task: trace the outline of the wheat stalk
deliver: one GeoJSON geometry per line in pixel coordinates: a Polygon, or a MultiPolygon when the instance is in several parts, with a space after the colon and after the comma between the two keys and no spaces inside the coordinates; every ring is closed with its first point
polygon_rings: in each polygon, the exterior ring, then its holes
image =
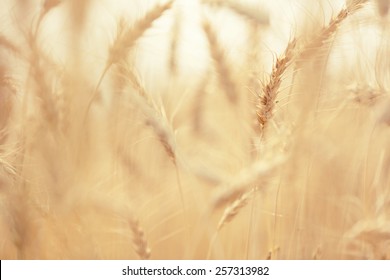
{"type": "Polygon", "coordinates": [[[122,18],[119,22],[117,36],[109,51],[108,59],[100,77],[98,81],[94,91],[91,96],[87,104],[86,113],[84,120],[85,121],[91,106],[98,94],[98,90],[106,74],[113,65],[119,62],[127,56],[129,51],[133,47],[137,40],[141,38],[146,31],[152,26],[153,22],[162,16],[164,12],[170,8],[173,4],[173,0],[172,0],[162,5],[157,5],[151,10],[147,12],[145,16],[137,21],[132,28],[128,28],[122,18]]]}
{"type": "Polygon", "coordinates": [[[305,43],[300,42],[300,46],[297,46],[297,39],[294,39],[289,42],[282,56],[277,59],[270,76],[269,82],[263,87],[263,94],[256,103],[257,105],[257,118],[259,126],[263,131],[268,121],[272,118],[275,102],[277,97],[284,73],[294,59],[301,61],[318,52],[336,32],[341,24],[347,17],[361,8],[366,1],[362,0],[356,0],[348,2],[345,8],[341,9],[337,16],[330,21],[328,25],[323,28],[320,32],[305,43]]]}
{"type": "Polygon", "coordinates": [[[157,5],[136,22],[132,28],[128,28],[126,23],[122,20],[120,22],[118,28],[118,32],[117,37],[114,42],[110,50],[106,68],[118,62],[125,57],[130,49],[132,48],[138,39],[140,39],[147,30],[152,27],[152,25],[157,19],[161,17],[166,10],[170,9],[173,3],[173,0],[161,5],[157,5]]]}
{"type": "Polygon", "coordinates": [[[151,251],[149,247],[143,230],[139,223],[138,219],[134,218],[130,218],[128,222],[129,225],[133,235],[133,244],[135,248],[135,250],[140,259],[145,260],[149,259],[151,254],[151,251]]]}
{"type": "Polygon", "coordinates": [[[257,119],[261,129],[264,129],[269,120],[272,118],[275,103],[279,90],[282,80],[284,74],[291,62],[295,54],[296,40],[292,39],[288,44],[282,56],[278,57],[274,66],[271,73],[269,82],[263,87],[263,95],[259,99],[257,103],[257,119]]]}
{"type": "Polygon", "coordinates": [[[211,210],[213,211],[238,198],[244,194],[250,186],[254,184],[259,185],[271,176],[275,171],[285,160],[285,156],[276,156],[271,160],[264,160],[258,161],[243,169],[235,176],[231,178],[226,182],[217,187],[211,205],[211,210]]]}
{"type": "Polygon", "coordinates": [[[138,95],[130,94],[130,97],[135,106],[141,111],[145,119],[146,126],[151,127],[165,151],[168,156],[176,166],[178,162],[177,144],[173,130],[167,119],[161,110],[159,110],[157,106],[149,96],[145,89],[142,85],[138,77],[133,70],[129,68],[125,62],[119,64],[124,75],[125,82],[127,82],[137,91],[138,95]]]}
{"type": "Polygon", "coordinates": [[[231,103],[235,103],[238,99],[236,86],[233,81],[232,74],[229,68],[220,43],[219,44],[218,39],[216,33],[213,29],[208,21],[204,19],[203,24],[203,29],[206,35],[209,45],[211,56],[217,69],[219,81],[222,88],[226,94],[228,99],[231,103]]]}
{"type": "Polygon", "coordinates": [[[218,231],[226,224],[230,222],[238,214],[240,210],[246,206],[250,198],[253,193],[253,190],[243,194],[226,208],[219,222],[217,227],[218,231]]]}
{"type": "Polygon", "coordinates": [[[179,40],[182,30],[181,24],[181,20],[182,20],[180,11],[178,7],[176,7],[172,29],[170,43],[170,50],[169,57],[168,62],[169,60],[169,68],[172,75],[176,75],[178,70],[178,56],[179,40]]]}
{"type": "Polygon", "coordinates": [[[316,53],[333,37],[339,28],[342,22],[363,7],[367,0],[351,0],[347,2],[346,7],[342,8],[339,12],[336,17],[332,18],[330,22],[326,26],[322,28],[320,32],[311,37],[307,42],[303,42],[303,45],[299,47],[301,50],[299,54],[299,62],[313,56],[316,53]]]}

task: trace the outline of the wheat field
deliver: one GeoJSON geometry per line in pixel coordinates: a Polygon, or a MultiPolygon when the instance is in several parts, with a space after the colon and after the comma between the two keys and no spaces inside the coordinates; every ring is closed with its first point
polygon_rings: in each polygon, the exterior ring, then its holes
{"type": "Polygon", "coordinates": [[[0,0],[0,259],[377,259],[390,259],[390,57],[390,21],[388,0],[250,0],[243,1],[201,0],[30,0],[0,0]]]}

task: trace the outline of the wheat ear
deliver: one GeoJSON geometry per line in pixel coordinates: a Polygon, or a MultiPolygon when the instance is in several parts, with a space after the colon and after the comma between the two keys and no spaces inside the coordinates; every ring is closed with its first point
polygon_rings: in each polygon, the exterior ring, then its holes
{"type": "Polygon", "coordinates": [[[312,37],[301,47],[301,51],[299,55],[300,61],[313,55],[331,39],[337,31],[342,22],[347,18],[363,7],[367,0],[351,0],[347,2],[346,7],[340,10],[336,17],[331,20],[327,26],[323,27],[321,31],[317,35],[312,37]]]}
{"type": "Polygon", "coordinates": [[[253,192],[253,190],[243,194],[226,208],[218,224],[218,231],[226,224],[230,222],[235,217],[236,217],[240,210],[248,204],[249,199],[253,192]]]}
{"type": "Polygon", "coordinates": [[[139,222],[137,218],[131,217],[128,222],[133,236],[133,242],[134,248],[136,252],[140,259],[146,260],[150,258],[151,252],[144,234],[144,232],[142,228],[139,224],[139,222]]]}
{"type": "Polygon", "coordinates": [[[217,189],[211,204],[211,212],[237,199],[243,195],[251,186],[255,185],[259,185],[267,180],[285,160],[285,157],[281,156],[276,156],[271,160],[262,160],[254,163],[240,171],[237,175],[233,177],[225,183],[222,183],[217,189]]]}
{"type": "Polygon", "coordinates": [[[152,26],[153,22],[162,16],[164,12],[172,6],[173,0],[172,0],[162,5],[157,5],[142,18],[136,22],[133,28],[127,28],[123,20],[119,22],[117,36],[109,52],[109,56],[105,66],[94,90],[87,104],[87,106],[84,121],[84,123],[86,119],[91,106],[98,94],[98,90],[105,76],[111,67],[115,64],[119,62],[126,57],[129,51],[134,45],[139,38],[152,26]]]}
{"type": "Polygon", "coordinates": [[[213,29],[208,21],[204,19],[203,24],[203,28],[207,38],[209,45],[210,52],[216,66],[218,74],[220,84],[222,88],[225,92],[229,101],[234,104],[237,100],[237,92],[235,83],[233,81],[231,72],[229,68],[221,46],[218,40],[216,33],[213,29]]]}
{"type": "Polygon", "coordinates": [[[263,129],[272,117],[276,98],[277,97],[282,80],[283,75],[293,59],[296,45],[296,40],[294,39],[289,42],[283,54],[276,61],[271,73],[269,82],[263,87],[263,95],[258,98],[257,107],[257,117],[259,125],[263,129]]]}

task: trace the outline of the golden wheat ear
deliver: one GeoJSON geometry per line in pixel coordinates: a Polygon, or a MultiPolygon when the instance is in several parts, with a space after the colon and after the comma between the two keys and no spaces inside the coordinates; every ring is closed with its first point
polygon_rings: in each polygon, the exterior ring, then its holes
{"type": "Polygon", "coordinates": [[[208,41],[211,55],[218,73],[218,77],[220,84],[226,95],[229,101],[233,104],[238,101],[238,95],[237,88],[233,80],[232,74],[225,57],[224,52],[221,45],[218,40],[216,33],[208,20],[203,20],[203,29],[208,41]]]}
{"type": "Polygon", "coordinates": [[[276,100],[283,77],[288,67],[291,63],[294,57],[296,50],[296,40],[292,39],[288,44],[284,52],[281,56],[277,58],[275,65],[273,67],[268,83],[266,83],[262,90],[262,96],[259,96],[257,103],[257,114],[258,122],[260,130],[264,130],[267,124],[272,117],[276,100]]]}
{"type": "Polygon", "coordinates": [[[135,44],[152,25],[155,21],[163,15],[166,10],[170,9],[174,1],[172,0],[166,3],[161,5],[157,5],[152,9],[148,12],[131,27],[129,28],[127,23],[122,19],[119,22],[118,26],[117,35],[109,51],[108,58],[105,66],[96,85],[95,89],[91,95],[88,102],[84,119],[84,123],[85,123],[90,109],[94,101],[97,97],[99,93],[99,88],[104,78],[113,65],[121,62],[121,60],[125,60],[130,51],[134,46],[135,44]]]}
{"type": "Polygon", "coordinates": [[[253,190],[243,194],[226,208],[225,209],[223,214],[219,222],[217,227],[218,231],[222,229],[223,226],[227,224],[235,218],[238,214],[240,210],[246,206],[249,200],[253,193],[253,190]]]}
{"type": "Polygon", "coordinates": [[[340,10],[336,17],[332,18],[328,24],[322,28],[320,32],[312,36],[305,42],[301,42],[299,47],[300,51],[298,59],[300,63],[313,56],[324,46],[333,38],[343,22],[348,18],[361,9],[362,9],[367,2],[367,0],[349,0],[344,8],[340,10]]]}
{"type": "Polygon", "coordinates": [[[132,232],[133,238],[133,244],[136,252],[140,259],[145,260],[149,259],[151,255],[151,251],[148,245],[147,241],[145,237],[144,231],[140,225],[138,219],[134,217],[131,217],[128,222],[129,225],[132,232]]]}
{"type": "Polygon", "coordinates": [[[166,3],[161,5],[157,5],[152,9],[145,14],[142,18],[136,21],[132,28],[128,28],[123,20],[119,23],[118,30],[118,34],[110,50],[109,57],[107,64],[110,65],[114,64],[125,58],[129,51],[134,45],[143,35],[148,29],[152,27],[153,23],[164,14],[164,12],[172,7],[174,1],[172,0],[166,3]]]}

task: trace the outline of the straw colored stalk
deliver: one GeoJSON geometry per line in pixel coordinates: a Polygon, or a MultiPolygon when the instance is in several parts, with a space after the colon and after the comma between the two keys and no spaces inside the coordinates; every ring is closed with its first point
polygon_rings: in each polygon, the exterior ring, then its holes
{"type": "MultiPolygon", "coordinates": [[[[176,166],[177,161],[176,142],[174,134],[166,118],[162,114],[151,102],[151,101],[145,98],[146,94],[145,92],[145,96],[141,94],[140,95],[134,94],[130,95],[132,103],[137,107],[144,116],[146,125],[152,128],[158,139],[164,148],[165,151],[168,156],[173,162],[176,166]]],[[[130,81],[131,85],[136,87],[141,85],[137,81],[137,79],[130,81]]],[[[135,78],[135,76],[132,77],[135,78]]]]}
{"type": "Polygon", "coordinates": [[[236,103],[237,99],[237,91],[236,86],[232,78],[232,74],[229,68],[223,51],[221,45],[218,40],[216,33],[213,29],[208,21],[204,19],[203,24],[203,28],[206,35],[208,41],[212,59],[214,60],[214,63],[217,70],[218,74],[219,81],[222,88],[226,94],[228,99],[232,103],[236,103]]]}
{"type": "Polygon", "coordinates": [[[152,27],[153,22],[162,16],[164,12],[172,6],[173,0],[161,5],[156,5],[153,9],[146,13],[146,15],[137,21],[132,28],[128,28],[126,23],[122,20],[119,22],[117,36],[109,52],[109,56],[104,69],[101,75],[94,91],[89,100],[87,104],[86,115],[85,120],[93,102],[98,94],[98,90],[106,74],[113,65],[118,63],[126,58],[130,50],[134,46],[138,39],[140,39],[147,30],[152,27]]]}
{"type": "Polygon", "coordinates": [[[296,40],[295,39],[289,42],[282,56],[277,59],[272,71],[269,82],[264,86],[263,91],[263,95],[259,98],[259,102],[257,102],[257,114],[258,122],[261,128],[264,129],[269,120],[272,118],[275,102],[279,91],[283,76],[286,70],[290,64],[293,58],[296,44],[296,40]]]}
{"type": "Polygon", "coordinates": [[[144,231],[140,225],[138,219],[133,217],[129,219],[128,223],[132,232],[133,238],[133,242],[134,248],[136,252],[140,259],[145,260],[149,259],[151,254],[151,251],[148,245],[147,241],[145,237],[144,231]]]}
{"type": "Polygon", "coordinates": [[[243,194],[227,207],[224,212],[218,224],[218,231],[226,224],[233,220],[235,216],[236,217],[240,210],[246,206],[250,198],[253,193],[253,190],[243,194]]]}
{"type": "Polygon", "coordinates": [[[261,160],[254,163],[240,171],[239,173],[220,185],[215,192],[211,205],[211,212],[237,199],[243,195],[250,188],[254,185],[258,186],[262,184],[273,175],[278,168],[282,165],[285,160],[285,156],[276,156],[276,154],[272,160],[261,160]]]}
{"type": "Polygon", "coordinates": [[[143,17],[136,22],[132,28],[127,27],[124,21],[120,21],[117,37],[112,46],[110,52],[108,61],[106,67],[110,67],[111,65],[116,63],[125,57],[130,49],[132,48],[138,39],[142,37],[147,30],[152,27],[153,22],[162,16],[164,12],[172,7],[173,0],[161,5],[157,5],[152,9],[143,17]]]}
{"type": "Polygon", "coordinates": [[[328,42],[331,40],[344,20],[352,15],[356,12],[363,7],[367,0],[351,0],[347,2],[346,8],[341,9],[337,16],[332,19],[327,26],[323,27],[321,31],[316,35],[312,37],[301,47],[301,51],[299,55],[299,60],[301,61],[313,56],[320,49],[328,42]]]}
{"type": "Polygon", "coordinates": [[[176,75],[177,74],[178,66],[178,57],[179,39],[181,32],[181,12],[178,7],[176,7],[172,29],[169,58],[169,68],[172,75],[176,75]]]}

